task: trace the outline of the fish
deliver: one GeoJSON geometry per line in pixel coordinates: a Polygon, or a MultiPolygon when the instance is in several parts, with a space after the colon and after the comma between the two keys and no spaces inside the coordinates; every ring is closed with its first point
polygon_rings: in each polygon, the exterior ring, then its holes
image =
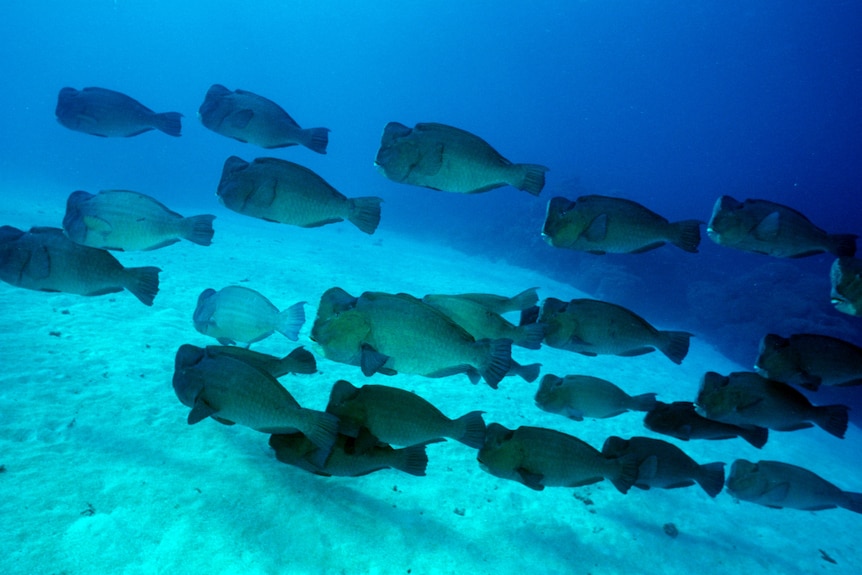
{"type": "Polygon", "coordinates": [[[535,404],[544,411],[561,415],[580,422],[585,418],[608,418],[630,411],[648,411],[656,405],[656,393],[650,393],[631,396],[609,381],[595,377],[583,375],[568,375],[563,378],[547,373],[542,379],[535,397],[535,404]]]}
{"type": "Polygon", "coordinates": [[[483,306],[492,312],[502,315],[511,312],[519,312],[523,310],[530,309],[538,303],[538,299],[537,288],[529,288],[511,297],[485,293],[463,293],[452,296],[473,301],[483,306]]]}
{"type": "Polygon", "coordinates": [[[136,100],[122,93],[100,87],[89,87],[79,90],[69,87],[63,87],[59,92],[55,114],[59,123],[69,129],[102,137],[131,137],[155,129],[175,137],[181,136],[181,122],[182,114],[175,112],[156,113],[136,100]]]}
{"type": "Polygon", "coordinates": [[[670,489],[690,486],[696,483],[712,498],[716,497],[724,487],[725,478],[723,461],[704,464],[699,464],[676,446],[663,440],[637,436],[626,439],[616,436],[612,436],[606,439],[601,451],[605,457],[618,458],[632,453],[638,460],[638,476],[633,486],[643,489],[658,488],[670,489]]]}
{"type": "Polygon", "coordinates": [[[725,376],[709,371],[703,377],[695,404],[699,414],[710,419],[745,427],[763,427],[778,431],[790,431],[818,426],[832,435],[843,439],[848,423],[848,407],[844,405],[813,406],[806,397],[790,385],[765,378],[753,372],[735,372],[725,376]]]}
{"type": "Polygon", "coordinates": [[[539,491],[551,486],[574,487],[592,484],[607,479],[624,495],[637,480],[637,460],[631,455],[620,458],[607,458],[594,448],[576,437],[546,428],[524,426],[511,430],[498,423],[492,423],[487,426],[485,442],[477,456],[481,469],[494,476],[518,482],[531,489],[539,491]]]}
{"type": "Polygon", "coordinates": [[[843,258],[855,255],[857,235],[852,234],[830,234],[815,225],[803,214],[789,207],[766,200],[750,199],[740,202],[729,196],[722,196],[716,201],[707,229],[708,236],[717,244],[735,249],[782,258],[799,258],[827,252],[843,258]]]}
{"type": "Polygon", "coordinates": [[[206,349],[189,344],[183,344],[178,348],[172,381],[174,390],[181,403],[191,409],[187,421],[193,425],[209,417],[225,425],[237,424],[268,434],[302,432],[315,445],[321,448],[325,456],[336,440],[338,420],[334,415],[301,407],[289,392],[270,374],[245,361],[224,353],[210,353],[206,349]]]}
{"type": "Polygon", "coordinates": [[[229,209],[245,215],[269,221],[310,228],[348,220],[364,233],[373,234],[379,224],[381,197],[365,197],[347,198],[310,169],[288,161],[274,158],[258,158],[249,163],[236,156],[230,156],[225,162],[218,187],[217,194],[222,204],[229,209]]]}
{"type": "Polygon", "coordinates": [[[740,437],[756,448],[762,448],[768,440],[768,429],[761,427],[742,427],[709,419],[698,414],[693,402],[683,401],[677,401],[669,404],[660,402],[644,416],[644,427],[654,432],[671,436],[684,441],[695,439],[714,440],[720,440],[740,437]]]}
{"type": "Polygon", "coordinates": [[[672,223],[638,203],[626,199],[597,195],[586,195],[571,201],[563,197],[552,198],[548,204],[542,232],[543,239],[551,246],[596,254],[619,253],[643,253],[670,243],[687,252],[697,253],[700,240],[700,220],[688,220],[672,223]]]}
{"type": "Polygon", "coordinates": [[[303,347],[299,346],[287,355],[281,358],[249,349],[232,346],[205,346],[206,353],[211,357],[224,355],[235,358],[269,374],[276,379],[288,374],[312,374],[317,373],[316,361],[313,355],[303,347]]]}
{"type": "Polygon", "coordinates": [[[296,341],[300,330],[305,321],[304,302],[296,303],[281,311],[264,296],[255,290],[240,286],[227,286],[217,291],[211,288],[204,289],[199,296],[193,315],[193,321],[196,331],[216,339],[223,345],[234,345],[239,342],[249,345],[270,336],[277,331],[290,340],[296,341]]]}
{"type": "Polygon", "coordinates": [[[862,260],[848,257],[840,257],[832,264],[830,272],[831,288],[831,302],[838,311],[853,316],[862,317],[862,260]]]}
{"type": "Polygon", "coordinates": [[[628,357],[649,353],[657,349],[676,364],[680,364],[688,353],[691,334],[683,331],[660,331],[639,316],[624,307],[603,301],[588,299],[574,299],[569,302],[564,302],[555,298],[545,298],[538,320],[545,325],[545,344],[551,347],[572,351],[586,356],[613,355],[628,357]]]}
{"type": "Polygon", "coordinates": [[[416,476],[425,476],[428,460],[425,443],[397,449],[385,444],[378,444],[363,448],[357,445],[357,439],[339,434],[328,456],[321,465],[318,453],[321,449],[316,446],[301,433],[271,435],[269,442],[280,462],[292,465],[321,476],[339,476],[356,477],[391,468],[416,476]]]}
{"type": "Polygon", "coordinates": [[[511,362],[510,367],[506,375],[507,376],[516,376],[520,377],[530,384],[537,379],[540,373],[541,363],[535,363],[523,365],[517,362],[513,359],[511,362]]]}
{"type": "Polygon", "coordinates": [[[27,289],[50,292],[59,292],[91,296],[97,296],[127,290],[145,305],[152,306],[155,297],[159,290],[159,268],[151,266],[126,268],[108,251],[80,245],[70,240],[60,228],[44,227],[33,227],[27,232],[11,226],[1,226],[0,231],[0,280],[15,286],[27,289]]]}
{"type": "Polygon", "coordinates": [[[753,462],[743,459],[739,459],[733,462],[726,484],[727,492],[737,500],[746,501],[773,508],[789,508],[810,511],[815,511],[840,507],[858,513],[862,513],[862,493],[844,491],[820,476],[805,468],[783,462],[764,460],[753,462]]]}
{"type": "Polygon", "coordinates": [[[325,154],[328,143],[329,128],[318,128],[302,129],[298,124],[286,111],[273,101],[249,91],[239,89],[232,91],[220,84],[213,84],[206,93],[205,99],[198,111],[202,124],[207,128],[221,135],[269,149],[300,145],[320,154],[325,154]]]}
{"type": "Polygon", "coordinates": [[[461,129],[438,123],[420,123],[411,128],[397,122],[390,122],[385,126],[375,163],[380,172],[391,181],[449,192],[469,194],[480,193],[508,185],[537,196],[544,186],[547,167],[535,164],[515,164],[505,158],[480,137],[461,129]]]}
{"type": "Polygon", "coordinates": [[[477,340],[485,338],[496,339],[506,338],[512,340],[512,344],[529,349],[540,349],[544,335],[544,325],[540,323],[534,323],[516,326],[477,301],[456,295],[429,294],[422,298],[423,302],[432,306],[451,318],[454,322],[462,327],[477,340]]]}
{"type": "Polygon", "coordinates": [[[67,199],[63,228],[68,237],[78,244],[104,249],[125,251],[152,250],[171,245],[183,239],[199,245],[210,246],[214,233],[212,223],[216,216],[210,214],[186,217],[172,211],[152,197],[137,192],[124,190],[103,190],[94,195],[84,191],[73,192],[67,199]]]}
{"type": "Polygon", "coordinates": [[[485,425],[481,411],[473,411],[455,419],[450,419],[428,401],[413,392],[385,385],[364,385],[358,388],[343,379],[333,385],[326,411],[338,417],[340,424],[340,432],[356,438],[363,428],[380,441],[388,444],[406,446],[423,443],[443,438],[450,438],[477,449],[482,446],[485,435],[485,425]]]}
{"type": "Polygon", "coordinates": [[[755,366],[758,373],[770,379],[800,386],[815,391],[822,385],[840,387],[862,385],[862,348],[841,339],[824,335],[812,334],[793,334],[788,339],[775,334],[768,334],[761,339],[755,366]]]}
{"type": "Polygon", "coordinates": [[[473,384],[483,379],[494,389],[511,367],[511,341],[507,339],[475,339],[466,331],[437,309],[408,294],[390,294],[382,292],[365,292],[357,298],[334,286],[322,295],[311,333],[312,340],[319,344],[325,357],[333,361],[360,366],[364,375],[406,373],[435,378],[466,373],[473,384]]]}

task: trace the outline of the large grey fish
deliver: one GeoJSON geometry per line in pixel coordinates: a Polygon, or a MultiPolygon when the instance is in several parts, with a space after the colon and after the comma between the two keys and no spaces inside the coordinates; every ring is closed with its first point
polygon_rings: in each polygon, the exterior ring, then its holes
{"type": "Polygon", "coordinates": [[[854,316],[862,317],[862,259],[843,257],[834,261],[830,271],[831,287],[831,302],[838,311],[854,316]]]}
{"type": "Polygon", "coordinates": [[[214,234],[212,223],[216,215],[202,215],[185,217],[171,210],[150,196],[133,191],[119,190],[103,190],[94,195],[84,191],[73,192],[67,199],[66,210],[62,227],[70,239],[80,244],[98,248],[128,251],[157,249],[177,242],[184,239],[203,246],[210,245],[214,234]]]}
{"type": "Polygon", "coordinates": [[[432,377],[444,377],[465,372],[473,383],[477,383],[481,376],[494,389],[511,367],[511,341],[507,339],[476,339],[439,310],[408,294],[390,294],[379,292],[365,292],[357,299],[340,288],[332,288],[323,293],[311,334],[312,340],[318,343],[328,359],[361,367],[366,377],[378,372],[386,374],[408,373],[432,377]]]}
{"type": "Polygon", "coordinates": [[[688,352],[691,333],[679,331],[660,331],[634,313],[619,305],[592,299],[574,299],[567,303],[554,298],[545,298],[538,321],[545,324],[545,345],[590,356],[609,354],[628,357],[649,353],[657,349],[675,363],[680,364],[688,352]]]}
{"type": "Polygon", "coordinates": [[[209,89],[199,109],[199,116],[205,127],[221,135],[266,148],[277,148],[295,145],[302,145],[320,154],[326,154],[329,128],[318,128],[302,129],[290,115],[276,103],[266,98],[251,92],[239,89],[232,91],[221,85],[215,83],[209,89]]]}
{"type": "Polygon", "coordinates": [[[250,363],[223,353],[210,353],[205,349],[184,343],[178,350],[175,359],[175,368],[172,382],[175,393],[183,405],[191,408],[188,418],[188,424],[195,424],[208,417],[227,425],[239,424],[266,433],[292,433],[300,431],[326,452],[330,449],[335,440],[338,423],[337,418],[330,414],[301,407],[292,396],[272,375],[259,369],[250,363]]]}
{"type": "Polygon", "coordinates": [[[544,326],[540,323],[533,323],[516,326],[497,313],[492,311],[487,307],[471,298],[455,295],[430,294],[423,297],[422,301],[441,311],[478,340],[484,338],[497,339],[504,338],[512,340],[512,344],[529,349],[540,349],[544,336],[544,326]]]}
{"type": "Polygon", "coordinates": [[[715,497],[723,490],[725,477],[723,461],[706,464],[699,464],[676,446],[663,440],[641,437],[633,437],[626,439],[615,436],[607,438],[602,448],[602,454],[611,458],[618,458],[632,453],[638,460],[638,476],[634,486],[645,490],[654,487],[669,489],[684,487],[699,484],[710,497],[715,497]]]}
{"type": "Polygon", "coordinates": [[[304,302],[297,303],[281,311],[264,296],[255,290],[240,286],[228,286],[218,291],[208,287],[200,294],[193,315],[193,322],[196,330],[205,335],[216,338],[222,345],[232,345],[238,342],[251,344],[270,336],[276,331],[293,341],[298,340],[298,333],[305,321],[304,302]]]}
{"type": "Polygon", "coordinates": [[[506,313],[525,310],[535,306],[538,302],[537,288],[530,288],[511,297],[502,296],[494,294],[480,293],[469,293],[457,294],[457,297],[470,300],[480,304],[495,313],[502,315],[506,313]]]}
{"type": "Polygon", "coordinates": [[[693,439],[718,440],[740,437],[757,448],[762,448],[768,440],[768,429],[761,427],[742,427],[709,419],[698,414],[693,402],[679,401],[668,404],[660,402],[644,416],[644,424],[647,429],[686,441],[693,439]]]}
{"type": "Polygon", "coordinates": [[[107,89],[95,87],[89,87],[79,91],[70,87],[64,87],[59,93],[55,113],[60,124],[72,130],[103,137],[131,137],[155,129],[176,137],[181,136],[181,120],[182,114],[174,112],[156,113],[136,100],[122,93],[107,89]]]}
{"type": "Polygon", "coordinates": [[[535,403],[541,410],[562,415],[576,421],[581,421],[585,418],[608,418],[630,411],[648,411],[656,405],[656,393],[650,393],[631,396],[609,381],[595,377],[583,375],[568,375],[563,378],[547,373],[542,379],[535,397],[535,403]]]}
{"type": "Polygon", "coordinates": [[[47,227],[35,227],[26,232],[11,226],[1,226],[0,231],[0,280],[22,288],[51,292],[60,292],[94,296],[128,290],[145,305],[151,306],[159,288],[159,268],[150,266],[144,267],[126,268],[112,255],[107,251],[77,244],[66,237],[62,229],[47,227]]]}
{"type": "Polygon", "coordinates": [[[552,246],[597,254],[614,253],[640,253],[657,248],[669,242],[688,252],[696,253],[700,240],[700,221],[688,220],[672,223],[665,218],[637,203],[626,199],[596,195],[587,195],[571,201],[563,197],[555,197],[549,201],[542,233],[543,239],[552,246]]]}
{"type": "Polygon", "coordinates": [[[365,233],[373,234],[379,223],[381,198],[375,197],[348,198],[339,192],[313,171],[294,163],[274,158],[257,158],[251,164],[232,155],[225,162],[217,193],[223,205],[232,210],[245,215],[270,221],[305,227],[317,227],[347,219],[365,233]]]}
{"type": "Polygon", "coordinates": [[[837,256],[854,256],[856,249],[856,234],[829,234],[812,223],[801,213],[789,207],[766,200],[750,199],[740,202],[729,196],[721,196],[716,202],[707,229],[709,237],[718,244],[745,251],[764,254],[776,257],[793,258],[804,257],[828,251],[837,256]]]}
{"type": "Polygon", "coordinates": [[[391,122],[385,126],[375,164],[386,177],[395,182],[420,186],[442,191],[468,194],[485,192],[495,188],[510,185],[534,195],[539,195],[545,183],[545,172],[549,169],[544,166],[532,164],[514,164],[501,155],[482,139],[468,131],[437,123],[419,123],[413,129],[396,122],[391,122]]]}
{"type": "Polygon", "coordinates": [[[578,438],[551,429],[524,426],[511,430],[497,423],[490,423],[487,428],[485,443],[478,455],[479,466],[491,475],[519,482],[532,489],[539,490],[552,486],[575,487],[592,484],[608,478],[621,493],[626,493],[637,478],[637,459],[631,455],[620,458],[607,458],[594,448],[578,438]]]}
{"type": "Polygon", "coordinates": [[[711,371],[704,375],[695,403],[699,414],[710,419],[741,426],[755,426],[781,431],[790,431],[811,427],[815,424],[836,437],[843,438],[848,424],[848,407],[844,405],[813,406],[806,397],[790,385],[765,378],[753,372],[735,372],[726,377],[711,371]]]}
{"type": "Polygon", "coordinates": [[[326,411],[338,417],[340,421],[340,431],[355,438],[363,427],[380,441],[395,445],[407,446],[444,438],[450,438],[477,449],[481,447],[485,437],[485,424],[480,411],[473,411],[455,419],[450,419],[428,401],[413,392],[383,385],[365,385],[358,388],[341,379],[333,385],[326,411]]]}
{"type": "Polygon", "coordinates": [[[862,493],[844,491],[813,472],[801,467],[776,461],[759,461],[755,463],[739,458],[732,465],[726,484],[727,492],[735,498],[773,508],[788,508],[812,511],[841,507],[857,513],[862,513],[862,493]]]}
{"type": "Polygon", "coordinates": [[[862,348],[841,339],[819,334],[793,334],[788,339],[775,334],[768,334],[761,340],[756,365],[759,373],[770,379],[792,384],[815,390],[821,385],[832,386],[847,386],[862,385],[862,348]]]}
{"type": "Polygon", "coordinates": [[[234,346],[206,346],[205,350],[208,356],[213,357],[220,355],[226,355],[247,363],[277,378],[290,374],[317,374],[316,361],[313,355],[301,346],[295,349],[287,355],[281,358],[247,349],[234,346]]]}
{"type": "Polygon", "coordinates": [[[274,450],[279,461],[292,465],[321,476],[341,476],[356,477],[391,468],[416,476],[425,476],[428,460],[425,443],[397,449],[385,444],[376,444],[362,447],[356,438],[339,434],[328,456],[321,463],[320,449],[301,433],[292,434],[275,434],[270,437],[269,444],[274,450]]]}

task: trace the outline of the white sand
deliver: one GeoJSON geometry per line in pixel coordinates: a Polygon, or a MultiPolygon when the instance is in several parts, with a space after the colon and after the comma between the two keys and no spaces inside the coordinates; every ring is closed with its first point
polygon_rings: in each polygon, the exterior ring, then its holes
{"type": "MultiPolygon", "coordinates": [[[[393,235],[383,229],[369,238],[346,223],[308,230],[254,221],[212,206],[198,211],[217,213],[215,243],[207,248],[181,243],[153,252],[118,255],[125,265],[158,265],[163,269],[161,291],[150,309],[126,292],[97,298],[34,292],[0,284],[2,367],[0,379],[0,518],[0,572],[7,574],[170,574],[383,573],[534,574],[859,573],[862,555],[858,542],[862,518],[844,509],[813,512],[768,509],[721,494],[713,501],[698,487],[618,493],[608,481],[579,489],[549,488],[540,493],[487,474],[478,467],[473,450],[453,441],[430,446],[427,477],[414,477],[389,470],[357,478],[320,478],[275,461],[265,434],[208,420],[191,427],[171,387],[174,353],[181,343],[214,344],[192,328],[191,315],[200,290],[238,283],[260,291],[281,308],[304,299],[308,319],[298,342],[316,351],[308,336],[321,292],[337,284],[355,295],[369,289],[414,294],[481,291],[510,295],[537,285],[541,297],[573,298],[583,294],[533,272],[393,235]],[[672,521],[680,531],[676,539],[665,534],[661,526],[672,521]],[[820,548],[837,561],[834,565],[821,559],[820,548]]],[[[487,422],[552,427],[577,436],[599,448],[607,435],[653,435],[643,427],[641,413],[578,423],[540,411],[532,403],[536,385],[507,377],[497,390],[471,385],[465,375],[435,380],[405,375],[365,378],[356,367],[332,363],[317,353],[320,375],[283,377],[283,382],[303,405],[322,410],[334,380],[395,385],[420,393],[451,416],[482,408],[487,422]]],[[[522,363],[542,362],[544,373],[581,373],[605,377],[633,394],[654,391],[665,401],[693,399],[702,372],[741,370],[696,337],[682,367],[656,353],[634,358],[589,358],[550,348],[534,351],[516,348],[515,358],[522,363]]],[[[843,442],[818,429],[772,434],[765,448],[757,451],[742,440],[677,443],[699,462],[774,459],[804,465],[846,489],[862,491],[858,470],[859,430],[852,426],[843,442]]],[[[7,208],[0,222],[20,226],[58,224],[64,206],[41,202],[26,209],[7,208]]],[[[297,345],[276,334],[252,348],[284,355],[297,345]]]]}

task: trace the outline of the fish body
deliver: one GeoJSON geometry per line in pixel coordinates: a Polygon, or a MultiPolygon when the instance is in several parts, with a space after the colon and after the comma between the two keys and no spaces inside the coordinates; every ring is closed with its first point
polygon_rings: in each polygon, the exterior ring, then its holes
{"type": "Polygon", "coordinates": [[[693,439],[720,440],[740,437],[758,449],[764,446],[768,439],[768,429],[761,427],[742,427],[709,419],[698,414],[693,402],[681,401],[669,404],[660,402],[644,416],[644,424],[649,430],[674,437],[681,440],[688,441],[693,439]]]}
{"type": "Polygon", "coordinates": [[[740,202],[729,196],[721,196],[716,202],[707,230],[710,238],[720,245],[750,252],[785,258],[797,258],[828,252],[840,257],[853,256],[856,250],[856,234],[829,234],[812,223],[801,213],[789,207],[766,200],[750,199],[740,202]]]}
{"type": "Polygon", "coordinates": [[[432,377],[443,377],[465,372],[475,384],[482,377],[494,388],[511,367],[511,341],[506,339],[490,340],[477,340],[447,316],[435,308],[408,294],[389,294],[381,292],[366,292],[356,299],[339,288],[332,288],[323,294],[312,330],[312,339],[320,345],[328,359],[361,367],[364,374],[369,376],[377,372],[387,374],[408,373],[432,377]]]}
{"type": "Polygon", "coordinates": [[[385,128],[375,162],[379,170],[390,180],[447,192],[473,194],[508,185],[538,196],[544,186],[546,167],[532,164],[514,164],[502,156],[481,138],[461,129],[437,123],[419,123],[413,129],[396,122],[390,122],[385,128]]]}
{"type": "Polygon", "coordinates": [[[589,299],[576,299],[566,302],[553,298],[547,298],[542,305],[539,321],[545,325],[545,344],[559,349],[563,349],[589,356],[604,355],[635,356],[659,350],[673,362],[679,364],[688,353],[690,333],[678,331],[660,331],[626,308],[611,303],[589,299]]]}
{"type": "Polygon", "coordinates": [[[542,379],[535,397],[535,403],[540,409],[552,413],[556,413],[580,422],[585,418],[606,418],[615,416],[628,411],[648,411],[656,405],[655,393],[648,393],[632,397],[609,381],[596,377],[581,375],[568,375],[563,378],[547,373],[542,379]]]}
{"type": "Polygon", "coordinates": [[[727,492],[737,499],[775,508],[788,508],[812,511],[841,507],[857,513],[862,513],[862,493],[844,491],[811,471],[801,467],[776,461],[764,461],[753,462],[739,458],[732,465],[726,484],[727,492]]]}
{"type": "Polygon", "coordinates": [[[637,458],[639,471],[635,486],[642,489],[654,487],[668,489],[683,487],[699,484],[710,497],[716,497],[725,485],[724,463],[716,462],[702,465],[698,463],[673,444],[662,440],[643,437],[633,437],[628,439],[612,436],[605,441],[601,453],[608,458],[619,458],[631,453],[637,458]]]}
{"type": "Polygon", "coordinates": [[[373,234],[379,223],[381,198],[375,197],[347,198],[314,172],[298,164],[274,158],[258,158],[250,163],[232,155],[225,162],[217,193],[222,204],[233,211],[255,218],[303,227],[317,227],[346,220],[352,223],[365,233],[373,234]]]}
{"type": "Polygon", "coordinates": [[[523,426],[512,431],[497,423],[490,423],[487,428],[485,443],[477,457],[482,469],[494,476],[519,482],[532,489],[539,490],[553,486],[574,487],[592,484],[608,478],[621,493],[626,493],[637,478],[637,462],[632,456],[616,459],[607,458],[594,448],[577,438],[551,429],[523,426]]]}
{"type": "Polygon", "coordinates": [[[145,305],[151,305],[158,291],[160,269],[156,267],[125,268],[115,257],[105,250],[80,245],[70,240],[59,228],[35,227],[26,232],[10,226],[3,226],[0,230],[0,279],[12,285],[26,289],[94,296],[118,292],[127,289],[145,305]]]}
{"type": "Polygon", "coordinates": [[[205,127],[221,135],[265,148],[278,148],[296,145],[302,145],[320,154],[326,154],[329,128],[302,129],[290,115],[275,102],[254,93],[239,89],[233,92],[221,85],[215,83],[209,89],[199,109],[199,114],[201,121],[205,127]]]}
{"type": "Polygon", "coordinates": [[[700,221],[690,220],[673,223],[636,202],[620,198],[597,195],[587,195],[571,201],[563,197],[555,197],[549,201],[542,233],[543,239],[552,246],[597,254],[616,253],[640,253],[657,248],[668,242],[688,252],[696,253],[700,240],[700,221]]]}
{"type": "Polygon", "coordinates": [[[60,124],[72,130],[103,137],[130,137],[155,129],[176,137],[181,136],[181,114],[174,112],[156,113],[136,100],[122,93],[107,89],[95,87],[84,88],[80,91],[70,87],[60,89],[55,113],[60,124]]]}
{"type": "Polygon", "coordinates": [[[831,289],[831,302],[838,311],[854,316],[862,317],[862,260],[849,257],[841,257],[834,261],[830,271],[831,289]]]}
{"type": "Polygon", "coordinates": [[[450,419],[428,401],[414,393],[394,387],[379,385],[367,385],[357,388],[347,381],[339,380],[333,386],[326,410],[339,418],[342,433],[356,437],[362,428],[366,429],[381,442],[396,445],[407,446],[447,438],[453,439],[477,449],[482,446],[485,435],[485,424],[479,411],[471,412],[456,419],[450,419]]]}
{"type": "Polygon", "coordinates": [[[168,208],[150,196],[132,191],[120,190],[103,190],[94,195],[84,191],[73,192],[68,198],[63,224],[63,228],[69,238],[77,243],[97,248],[129,251],[158,249],[184,239],[200,245],[209,246],[212,240],[214,215],[201,215],[186,218],[168,208]]]}
{"type": "Polygon", "coordinates": [[[205,351],[210,358],[221,355],[227,355],[251,365],[269,374],[276,379],[288,374],[312,374],[317,372],[315,357],[301,346],[295,349],[287,355],[281,358],[247,349],[234,346],[206,346],[205,351]]]}
{"type": "Polygon", "coordinates": [[[811,427],[815,424],[836,437],[843,438],[848,424],[848,407],[843,405],[814,406],[798,391],[790,385],[765,378],[753,372],[735,372],[726,377],[714,372],[707,372],[703,378],[696,402],[696,411],[707,418],[744,427],[763,427],[779,431],[789,431],[811,427]]]}
{"type": "Polygon", "coordinates": [[[535,306],[538,302],[537,288],[529,288],[511,297],[497,295],[484,293],[471,293],[457,294],[457,297],[473,301],[483,306],[492,312],[502,315],[506,313],[525,310],[535,306]]]}
{"type": "Polygon", "coordinates": [[[264,296],[257,291],[240,286],[228,286],[218,291],[211,288],[205,289],[199,296],[196,308],[193,315],[193,322],[196,330],[205,335],[216,338],[222,345],[232,345],[238,342],[249,344],[259,341],[271,335],[276,331],[293,341],[298,340],[298,333],[305,321],[304,302],[300,302],[281,311],[264,296]]]}
{"type": "Polygon", "coordinates": [[[841,339],[817,334],[794,334],[787,338],[768,333],[761,341],[756,366],[759,373],[767,378],[816,390],[822,385],[831,386],[847,386],[862,385],[862,348],[841,339]]]}
{"type": "Polygon", "coordinates": [[[300,430],[317,446],[327,451],[335,441],[338,421],[333,415],[301,407],[287,390],[270,374],[243,360],[221,353],[208,353],[206,349],[184,343],[176,352],[173,385],[176,395],[183,405],[191,408],[188,418],[188,424],[195,424],[208,417],[212,417],[221,423],[229,425],[238,424],[266,433],[292,433],[300,430]]]}

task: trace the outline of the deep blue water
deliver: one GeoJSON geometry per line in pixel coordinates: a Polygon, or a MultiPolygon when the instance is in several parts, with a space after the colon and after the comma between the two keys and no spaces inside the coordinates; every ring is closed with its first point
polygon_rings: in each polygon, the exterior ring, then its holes
{"type": "Polygon", "coordinates": [[[828,303],[828,255],[790,262],[719,248],[704,236],[700,255],[690,255],[670,246],[642,255],[597,256],[554,250],[538,238],[547,200],[556,195],[609,194],[636,200],[671,219],[708,218],[714,201],[721,194],[774,200],[797,208],[828,231],[862,233],[862,35],[862,2],[744,1],[502,1],[372,2],[271,1],[250,2],[88,1],[65,4],[38,0],[4,7],[1,175],[8,195],[50,185],[61,203],[73,189],[132,188],[174,204],[212,206],[223,160],[233,153],[247,159],[272,154],[310,167],[347,195],[379,195],[385,199],[381,226],[538,269],[647,316],[691,330],[721,346],[734,360],[752,362],[757,341],[766,332],[815,331],[860,341],[858,320],[836,313],[828,303]],[[545,191],[538,199],[509,187],[470,197],[394,184],[375,171],[373,161],[385,123],[446,122],[480,135],[511,160],[550,166],[545,191]],[[267,151],[221,137],[201,127],[196,111],[212,83],[254,91],[280,103],[303,127],[324,126],[332,130],[326,157],[298,147],[267,151]],[[131,139],[101,139],[63,129],[53,118],[57,92],[63,87],[103,86],[129,94],[155,110],[184,113],[183,137],[175,139],[153,131],[131,139]]]}

